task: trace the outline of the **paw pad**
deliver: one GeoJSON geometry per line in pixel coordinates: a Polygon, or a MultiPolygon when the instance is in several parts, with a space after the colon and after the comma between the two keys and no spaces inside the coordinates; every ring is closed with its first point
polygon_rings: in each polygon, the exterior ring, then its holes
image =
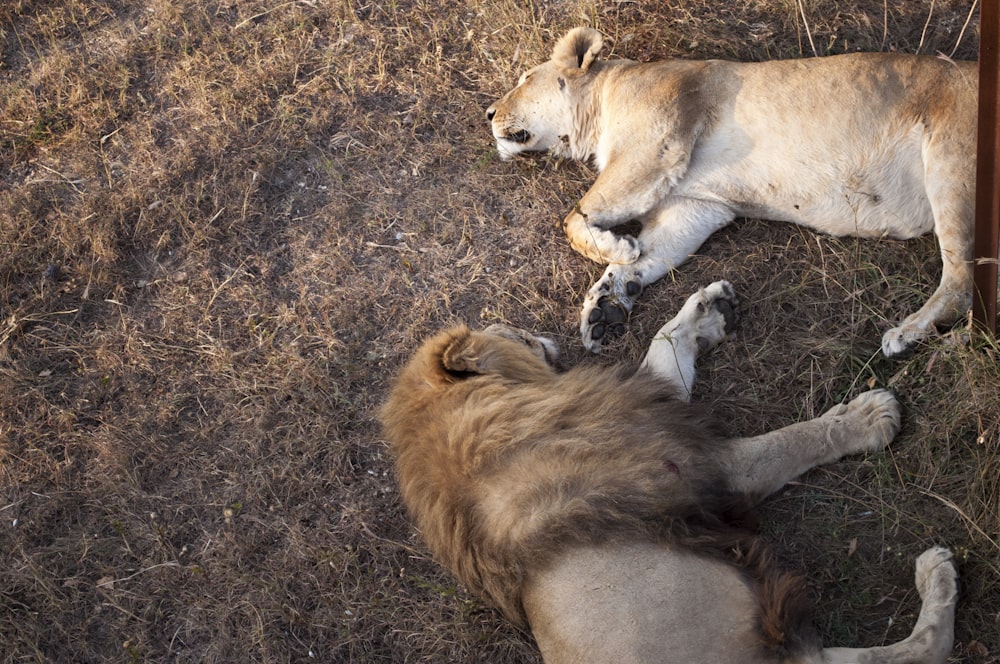
{"type": "Polygon", "coordinates": [[[590,336],[592,340],[599,341],[603,339],[616,337],[624,334],[628,313],[624,307],[609,297],[601,297],[597,305],[588,316],[588,321],[591,326],[590,336]]]}

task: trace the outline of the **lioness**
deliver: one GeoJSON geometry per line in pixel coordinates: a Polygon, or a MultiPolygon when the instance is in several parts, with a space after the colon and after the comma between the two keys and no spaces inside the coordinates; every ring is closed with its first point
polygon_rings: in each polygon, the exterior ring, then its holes
{"type": "Polygon", "coordinates": [[[940,286],[921,309],[884,334],[881,348],[887,357],[905,356],[938,326],[952,323],[971,306],[978,71],[975,63],[899,54],[863,53],[808,59],[754,63],[670,60],[652,63],[598,59],[603,37],[594,29],[576,28],[556,43],[551,60],[525,72],[516,86],[486,111],[502,159],[527,151],[550,151],[567,158],[592,161],[600,173],[594,184],[564,220],[563,227],[575,251],[608,267],[586,296],[581,317],[583,344],[597,353],[609,329],[621,328],[641,290],[681,263],[713,233],[741,215],[794,222],[829,234],[908,239],[935,230],[944,262],[940,286]],[[632,219],[643,224],[639,237],[618,235],[609,230],[632,219]]]}
{"type": "Polygon", "coordinates": [[[736,320],[736,297],[728,282],[717,282],[690,297],[679,314],[658,332],[637,372],[591,366],[556,372],[557,349],[551,340],[499,325],[477,333],[463,326],[443,331],[424,343],[400,374],[379,416],[393,451],[402,498],[431,550],[464,584],[497,606],[511,621],[531,628],[546,662],[769,663],[945,662],[952,645],[957,575],[947,548],[931,548],[916,559],[916,586],[924,602],[911,637],[893,645],[868,649],[822,648],[809,629],[801,576],[778,573],[763,543],[739,523],[748,507],[814,466],[851,454],[882,450],[901,425],[899,405],[888,390],[871,390],[817,418],[756,437],[728,439],[688,403],[697,354],[724,340],[736,320]]]}

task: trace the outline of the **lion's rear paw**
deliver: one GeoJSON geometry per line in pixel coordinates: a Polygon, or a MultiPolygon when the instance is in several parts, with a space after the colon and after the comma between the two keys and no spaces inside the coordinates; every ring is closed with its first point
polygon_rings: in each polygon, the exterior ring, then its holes
{"type": "Polygon", "coordinates": [[[913,325],[904,325],[887,330],[882,338],[882,352],[888,359],[905,359],[913,355],[917,345],[929,335],[928,331],[913,325]]]}

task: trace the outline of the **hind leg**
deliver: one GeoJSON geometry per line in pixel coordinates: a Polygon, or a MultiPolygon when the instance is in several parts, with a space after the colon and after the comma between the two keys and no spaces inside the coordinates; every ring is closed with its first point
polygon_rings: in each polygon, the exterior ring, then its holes
{"type": "MultiPolygon", "coordinates": [[[[925,171],[926,190],[934,218],[934,229],[938,242],[943,263],[941,280],[935,292],[919,310],[905,318],[900,325],[887,331],[882,337],[882,351],[887,358],[902,358],[910,355],[917,343],[934,334],[938,325],[950,325],[968,311],[972,304],[973,278],[974,196],[965,183],[974,182],[973,160],[964,154],[951,157],[937,153],[945,147],[932,143],[929,147],[928,165],[925,171]]],[[[948,143],[948,137],[939,137],[938,142],[948,143]]]]}
{"type": "Polygon", "coordinates": [[[846,455],[881,450],[894,438],[900,427],[900,405],[890,391],[878,389],[863,393],[846,404],[837,405],[818,418],[798,423],[755,437],[735,439],[721,451],[719,461],[726,471],[732,489],[757,499],[762,499],[778,490],[788,482],[816,466],[834,461],[846,455]]]}
{"type": "Polygon", "coordinates": [[[654,337],[640,370],[650,371],[666,379],[678,387],[689,401],[695,375],[695,362],[698,355],[714,347],[733,331],[739,317],[738,300],[731,284],[726,281],[718,281],[690,296],[678,314],[661,328],[654,337]]]}
{"type": "Polygon", "coordinates": [[[954,637],[954,617],[958,594],[957,585],[957,572],[952,561],[952,553],[944,547],[936,547],[926,551],[916,559],[916,585],[923,602],[917,622],[910,636],[894,645],[863,649],[841,648],[829,648],[822,650],[820,659],[814,661],[826,664],[907,664],[918,662],[925,664],[942,664],[946,662],[952,648],[954,637]]]}
{"type": "Polygon", "coordinates": [[[886,357],[900,359],[908,357],[919,343],[934,334],[938,325],[951,325],[963,315],[972,306],[973,272],[971,260],[971,248],[946,249],[942,242],[943,273],[941,281],[936,291],[918,311],[905,318],[900,325],[889,330],[882,337],[882,351],[886,357]]]}

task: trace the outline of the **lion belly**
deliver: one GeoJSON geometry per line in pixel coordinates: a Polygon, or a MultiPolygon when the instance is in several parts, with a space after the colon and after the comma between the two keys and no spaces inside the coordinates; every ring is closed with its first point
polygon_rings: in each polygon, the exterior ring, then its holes
{"type": "Polygon", "coordinates": [[[751,591],[736,569],[719,562],[654,544],[631,543],[582,548],[565,553],[544,570],[532,574],[524,589],[524,603],[532,631],[547,664],[591,662],[645,662],[689,664],[730,662],[753,663],[778,661],[766,658],[756,631],[757,607],[751,591]]]}
{"type": "Polygon", "coordinates": [[[834,148],[824,155],[815,154],[820,148],[807,136],[825,124],[822,117],[812,126],[797,126],[791,123],[782,124],[782,132],[754,131],[755,125],[746,120],[718,129],[698,143],[689,170],[672,194],[726,203],[738,216],[749,216],[800,224],[822,232],[839,236],[914,238],[933,230],[934,218],[925,186],[921,153],[921,130],[915,126],[887,126],[881,131],[851,126],[841,117],[832,129],[843,133],[845,140],[829,142],[834,148]],[[866,135],[851,141],[846,138],[861,131],[866,135]]]}

